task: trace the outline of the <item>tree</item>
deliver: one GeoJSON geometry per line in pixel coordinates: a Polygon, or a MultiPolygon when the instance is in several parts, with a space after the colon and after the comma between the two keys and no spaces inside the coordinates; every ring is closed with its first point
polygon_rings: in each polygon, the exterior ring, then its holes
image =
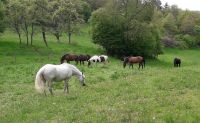
{"type": "Polygon", "coordinates": [[[91,7],[88,3],[84,2],[81,2],[82,6],[81,4],[82,8],[82,10],[80,10],[80,14],[83,15],[85,23],[86,22],[87,23],[90,17],[92,12],[91,7]]]}
{"type": "Polygon", "coordinates": [[[187,11],[181,21],[180,29],[181,33],[186,34],[195,35],[195,27],[196,23],[195,25],[195,19],[191,13],[188,12],[187,11]]]}
{"type": "Polygon", "coordinates": [[[131,55],[140,55],[149,57],[153,57],[159,54],[161,49],[159,29],[152,23],[154,12],[156,6],[153,1],[147,1],[129,0],[117,1],[119,0],[114,0],[109,2],[105,8],[99,9],[92,14],[91,23],[92,21],[92,38],[94,42],[103,46],[109,54],[118,56],[131,55]]]}
{"type": "Polygon", "coordinates": [[[19,42],[20,44],[22,43],[21,34],[21,27],[20,29],[22,22],[22,14],[24,10],[22,8],[24,7],[20,5],[22,4],[17,0],[8,0],[6,6],[6,17],[7,17],[6,19],[8,22],[11,28],[17,33],[19,38],[19,42]]]}
{"type": "Polygon", "coordinates": [[[20,1],[21,7],[21,9],[24,11],[21,11],[20,16],[21,14],[21,19],[22,23],[21,26],[23,31],[24,31],[26,38],[27,43],[26,43],[28,47],[29,43],[29,30],[31,18],[30,11],[30,5],[31,7],[30,1],[22,0],[20,1]]]}
{"type": "Polygon", "coordinates": [[[3,4],[0,0],[0,33],[4,33],[3,32],[5,28],[4,23],[4,15],[3,4]]]}
{"type": "Polygon", "coordinates": [[[106,0],[83,0],[85,1],[89,4],[92,10],[93,11],[94,11],[104,6],[106,2],[106,0]]]}
{"type": "Polygon", "coordinates": [[[82,7],[78,0],[61,0],[59,6],[60,6],[54,14],[55,18],[57,18],[62,21],[63,27],[64,27],[64,31],[67,33],[68,37],[68,42],[70,45],[71,41],[71,37],[72,33],[73,33],[76,31],[78,24],[79,24],[84,21],[83,20],[82,18],[83,18],[79,12],[79,9],[82,7]]]}
{"type": "Polygon", "coordinates": [[[165,18],[164,17],[163,23],[164,21],[164,26],[166,35],[170,36],[174,36],[172,35],[177,34],[178,30],[176,23],[176,20],[174,16],[170,13],[169,12],[165,18]]]}
{"type": "Polygon", "coordinates": [[[52,16],[51,17],[50,24],[51,22],[50,28],[50,32],[56,37],[58,44],[60,41],[60,37],[62,34],[63,29],[62,24],[62,20],[56,16],[56,11],[59,9],[60,5],[60,0],[56,0],[49,2],[50,9],[51,9],[50,11],[52,16]]]}
{"type": "Polygon", "coordinates": [[[42,33],[43,40],[46,46],[47,48],[48,46],[48,44],[46,38],[46,33],[48,26],[49,28],[50,22],[49,22],[51,19],[49,10],[48,6],[49,8],[48,3],[50,1],[46,0],[37,0],[35,1],[36,7],[35,6],[36,11],[36,15],[35,15],[37,19],[36,18],[36,23],[40,26],[42,33]]]}

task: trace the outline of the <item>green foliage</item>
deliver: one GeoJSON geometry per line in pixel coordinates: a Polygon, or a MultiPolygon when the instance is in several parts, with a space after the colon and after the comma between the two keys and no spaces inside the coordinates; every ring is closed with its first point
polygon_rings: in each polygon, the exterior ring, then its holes
{"type": "Polygon", "coordinates": [[[178,30],[177,29],[176,21],[174,17],[170,12],[164,19],[163,22],[164,20],[164,27],[167,35],[172,35],[177,34],[178,30]]]}
{"type": "Polygon", "coordinates": [[[85,1],[89,4],[91,9],[92,9],[92,11],[96,10],[104,6],[107,0],[82,0],[85,1]]]}
{"type": "Polygon", "coordinates": [[[134,8],[133,6],[135,5],[136,1],[132,0],[131,1],[127,1],[126,5],[123,6],[122,1],[119,1],[111,2],[105,7],[107,8],[100,9],[93,13],[91,20],[92,26],[92,36],[94,42],[103,46],[106,50],[108,54],[119,56],[130,55],[140,55],[149,57],[156,56],[160,53],[162,49],[159,41],[160,39],[160,31],[158,27],[154,23],[150,24],[149,23],[153,19],[152,15],[154,15],[154,9],[152,3],[148,2],[145,4],[139,3],[137,4],[139,5],[134,8]],[[144,6],[146,9],[142,12],[144,6]]]}
{"type": "Polygon", "coordinates": [[[88,22],[88,21],[90,17],[92,12],[91,8],[89,4],[85,2],[82,2],[82,6],[81,4],[82,8],[81,13],[84,17],[84,21],[87,22],[88,22]]]}
{"type": "Polygon", "coordinates": [[[23,33],[27,36],[27,45],[29,45],[29,37],[31,37],[31,44],[32,46],[33,38],[34,34],[36,33],[35,29],[41,28],[41,31],[37,30],[37,32],[41,32],[43,37],[43,41],[47,47],[48,45],[46,38],[46,33],[50,32],[51,33],[56,37],[58,41],[62,33],[67,33],[69,38],[69,42],[71,41],[71,37],[72,33],[75,33],[79,31],[79,25],[83,23],[83,18],[87,21],[91,13],[89,5],[81,0],[33,0],[29,1],[25,0],[8,0],[6,6],[6,13],[7,21],[9,24],[19,36],[20,42],[21,45],[21,38],[20,38],[23,33]]]}
{"type": "Polygon", "coordinates": [[[4,15],[4,13],[3,4],[1,0],[0,2],[0,33],[3,33],[5,29],[4,15]]]}
{"type": "Polygon", "coordinates": [[[196,44],[196,40],[195,37],[192,36],[188,34],[184,35],[183,35],[182,39],[183,37],[183,41],[185,41],[187,45],[188,46],[192,48],[193,46],[194,48],[196,44]]]}
{"type": "Polygon", "coordinates": [[[183,48],[189,48],[198,47],[199,45],[199,35],[197,30],[196,30],[200,22],[200,16],[199,12],[189,11],[188,10],[184,11],[178,8],[177,6],[173,5],[165,8],[164,8],[163,12],[164,17],[162,21],[163,22],[164,32],[163,36],[168,37],[172,39],[176,39],[176,47],[183,48]]]}
{"type": "Polygon", "coordinates": [[[195,21],[193,16],[189,13],[187,15],[182,18],[182,22],[180,27],[180,31],[184,34],[195,35],[195,21]]]}

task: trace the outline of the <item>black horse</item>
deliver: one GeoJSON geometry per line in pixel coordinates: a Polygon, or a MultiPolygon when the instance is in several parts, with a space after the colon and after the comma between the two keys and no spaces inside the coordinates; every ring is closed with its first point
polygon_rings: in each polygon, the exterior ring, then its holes
{"type": "Polygon", "coordinates": [[[181,59],[177,58],[174,58],[174,67],[180,67],[181,65],[181,59]]]}
{"type": "Polygon", "coordinates": [[[84,61],[88,61],[91,57],[91,56],[87,54],[88,55],[82,55],[82,54],[78,56],[77,60],[79,61],[80,65],[83,64],[84,66],[84,61]]]}

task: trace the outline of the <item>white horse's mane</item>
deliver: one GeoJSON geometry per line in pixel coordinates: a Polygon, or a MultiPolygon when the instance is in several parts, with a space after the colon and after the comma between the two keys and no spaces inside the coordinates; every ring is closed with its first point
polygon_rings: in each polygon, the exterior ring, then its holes
{"type": "Polygon", "coordinates": [[[73,69],[71,70],[75,70],[73,72],[78,74],[75,75],[79,76],[77,75],[82,75],[82,72],[75,66],[71,64],[66,63],[62,63],[67,65],[71,68],[73,69]]]}

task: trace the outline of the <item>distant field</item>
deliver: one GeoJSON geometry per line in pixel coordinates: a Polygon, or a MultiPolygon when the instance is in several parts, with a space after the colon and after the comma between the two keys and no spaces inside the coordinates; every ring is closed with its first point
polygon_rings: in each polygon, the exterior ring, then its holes
{"type": "Polygon", "coordinates": [[[37,93],[34,88],[34,80],[37,70],[44,64],[49,63],[58,64],[62,54],[67,53],[74,53],[78,54],[83,53],[92,54],[100,54],[104,53],[102,48],[92,43],[86,30],[78,35],[73,36],[73,40],[71,45],[67,44],[67,40],[63,37],[61,43],[57,43],[54,37],[48,35],[49,44],[49,48],[45,47],[39,34],[36,36],[33,47],[26,47],[26,45],[19,46],[17,36],[8,31],[0,37],[0,123],[32,123],[36,122],[41,123],[84,122],[132,122],[151,123],[149,122],[166,123],[195,123],[200,122],[200,49],[189,50],[165,49],[165,53],[156,60],[146,60],[146,69],[140,70],[137,69],[138,65],[134,65],[134,69],[123,68],[120,60],[112,58],[110,63],[106,65],[100,64],[95,67],[89,68],[86,66],[76,66],[85,73],[86,79],[87,87],[81,87],[78,80],[74,77],[69,82],[69,94],[64,97],[63,88],[63,82],[55,83],[53,87],[55,96],[51,96],[50,94],[46,97],[37,93]],[[183,62],[181,68],[173,68],[172,61],[174,57],[180,57],[183,62]]]}

